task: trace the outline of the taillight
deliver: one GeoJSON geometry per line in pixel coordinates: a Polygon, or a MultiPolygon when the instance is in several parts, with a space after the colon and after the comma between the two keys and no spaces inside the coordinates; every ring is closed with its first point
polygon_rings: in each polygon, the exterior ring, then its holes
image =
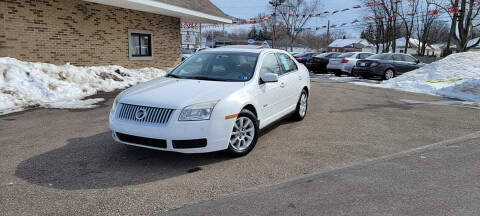
{"type": "Polygon", "coordinates": [[[300,58],[296,58],[298,62],[299,61],[303,61],[305,59],[302,57],[298,57],[300,58]]]}
{"type": "Polygon", "coordinates": [[[345,58],[343,59],[342,59],[341,63],[344,64],[349,62],[349,60],[345,58]]]}

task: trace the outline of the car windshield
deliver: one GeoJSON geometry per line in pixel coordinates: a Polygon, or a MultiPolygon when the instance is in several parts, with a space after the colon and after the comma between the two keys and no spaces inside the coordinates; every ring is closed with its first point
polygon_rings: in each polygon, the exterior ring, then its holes
{"type": "Polygon", "coordinates": [[[181,50],[182,54],[191,54],[195,53],[191,50],[182,50],[182,52],[181,50]]]}
{"type": "Polygon", "coordinates": [[[293,57],[300,57],[306,54],[304,53],[296,53],[298,54],[294,54],[293,57]]]}
{"type": "Polygon", "coordinates": [[[353,53],[344,53],[344,54],[337,56],[340,57],[347,58],[352,56],[355,54],[353,53]]]}
{"type": "Polygon", "coordinates": [[[386,60],[391,58],[391,54],[375,54],[377,55],[373,55],[367,58],[368,59],[375,59],[386,60]]]}
{"type": "Polygon", "coordinates": [[[218,52],[202,52],[189,58],[183,63],[166,76],[184,79],[194,79],[203,80],[220,81],[243,82],[250,80],[252,78],[258,57],[258,53],[218,52]]]}

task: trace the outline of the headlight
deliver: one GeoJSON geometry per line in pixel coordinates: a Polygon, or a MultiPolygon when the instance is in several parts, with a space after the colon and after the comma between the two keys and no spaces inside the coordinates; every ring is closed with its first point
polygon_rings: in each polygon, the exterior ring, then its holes
{"type": "Polygon", "coordinates": [[[210,101],[212,102],[208,102],[191,105],[184,108],[181,112],[179,117],[179,121],[196,121],[209,120],[213,111],[214,108],[218,101],[210,101]]]}
{"type": "Polygon", "coordinates": [[[118,94],[115,98],[112,106],[111,113],[115,113],[117,107],[119,102],[120,97],[121,97],[124,92],[123,90],[122,92],[118,94]]]}
{"type": "Polygon", "coordinates": [[[380,64],[376,62],[372,62],[374,63],[371,63],[370,67],[375,67],[379,65],[380,64]]]}

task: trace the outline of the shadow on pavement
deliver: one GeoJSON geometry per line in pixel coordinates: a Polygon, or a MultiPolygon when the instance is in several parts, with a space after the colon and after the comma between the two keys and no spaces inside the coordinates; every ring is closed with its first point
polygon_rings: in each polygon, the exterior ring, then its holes
{"type": "Polygon", "coordinates": [[[32,184],[66,190],[95,189],[108,188],[142,184],[170,178],[201,170],[201,166],[219,162],[230,159],[225,153],[192,154],[188,155],[169,152],[164,152],[132,147],[114,143],[109,132],[105,132],[88,137],[70,139],[66,145],[62,147],[36,156],[22,162],[18,166],[14,175],[32,184]]]}

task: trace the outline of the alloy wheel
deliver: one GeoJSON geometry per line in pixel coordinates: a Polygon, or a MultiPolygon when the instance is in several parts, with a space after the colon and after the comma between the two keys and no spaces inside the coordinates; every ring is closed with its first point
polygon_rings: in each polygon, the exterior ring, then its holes
{"type": "Polygon", "coordinates": [[[302,93],[299,106],[299,114],[302,118],[303,117],[306,115],[307,107],[307,95],[304,93],[302,93]]]}
{"type": "Polygon", "coordinates": [[[230,140],[230,145],[237,151],[243,151],[249,148],[253,141],[255,136],[255,127],[253,122],[250,118],[241,116],[243,117],[238,117],[234,125],[234,126],[230,140]]]}

